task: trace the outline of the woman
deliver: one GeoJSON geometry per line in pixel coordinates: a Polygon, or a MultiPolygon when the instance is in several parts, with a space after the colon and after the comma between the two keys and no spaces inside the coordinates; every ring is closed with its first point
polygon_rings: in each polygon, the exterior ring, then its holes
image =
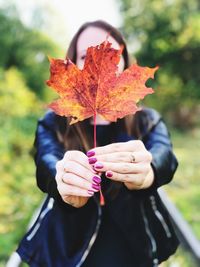
{"type": "MultiPolygon", "coordinates": [[[[48,195],[38,218],[33,226],[22,241],[18,249],[19,255],[32,266],[65,267],[81,266],[88,267],[147,267],[156,266],[175,252],[178,242],[166,212],[157,193],[157,188],[171,181],[177,166],[177,162],[173,152],[167,129],[160,116],[155,110],[145,108],[132,116],[127,116],[113,124],[97,116],[97,147],[93,149],[93,122],[91,118],[70,126],[66,122],[66,118],[55,115],[52,111],[48,111],[44,117],[39,121],[35,141],[36,153],[35,160],[37,169],[36,174],[38,187],[48,195]],[[100,187],[105,199],[105,206],[101,207],[99,203],[99,195],[100,187]]],[[[120,33],[110,25],[102,21],[95,21],[83,25],[72,39],[67,55],[79,68],[83,67],[87,47],[102,43],[109,34],[108,39],[117,50],[123,45],[124,49],[119,65],[119,73],[129,66],[129,60],[126,45],[120,33]]]]}

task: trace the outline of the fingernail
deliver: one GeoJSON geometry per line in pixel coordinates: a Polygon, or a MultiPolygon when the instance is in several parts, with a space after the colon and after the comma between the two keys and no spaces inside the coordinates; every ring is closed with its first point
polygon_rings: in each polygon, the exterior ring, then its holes
{"type": "Polygon", "coordinates": [[[92,188],[99,191],[101,187],[99,185],[93,184],[92,183],[92,188]]]}
{"type": "Polygon", "coordinates": [[[98,169],[99,169],[103,168],[103,164],[99,162],[95,163],[94,167],[98,169]]]}
{"type": "Polygon", "coordinates": [[[90,190],[87,191],[89,195],[93,196],[94,195],[94,191],[90,190]]]}
{"type": "Polygon", "coordinates": [[[90,158],[88,159],[89,163],[89,164],[93,164],[98,160],[95,158],[90,158]]]}
{"type": "Polygon", "coordinates": [[[111,171],[107,171],[106,174],[107,177],[112,177],[113,176],[113,172],[111,171]]]}
{"type": "Polygon", "coordinates": [[[96,183],[98,184],[101,183],[101,177],[95,176],[93,176],[92,180],[96,183]]]}
{"type": "Polygon", "coordinates": [[[94,156],[95,155],[95,151],[91,150],[90,150],[85,154],[89,157],[94,156]]]}

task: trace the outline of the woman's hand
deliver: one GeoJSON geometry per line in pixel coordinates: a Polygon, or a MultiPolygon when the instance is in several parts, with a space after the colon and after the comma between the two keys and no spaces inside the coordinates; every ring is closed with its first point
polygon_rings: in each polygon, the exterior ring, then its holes
{"type": "Polygon", "coordinates": [[[81,207],[86,204],[89,198],[94,195],[94,193],[100,190],[100,186],[101,178],[96,173],[88,162],[87,156],[83,153],[79,151],[69,151],[65,153],[65,154],[62,160],[58,161],[56,165],[56,172],[57,170],[56,177],[57,187],[60,194],[64,202],[65,202],[75,207],[81,207]]]}
{"type": "Polygon", "coordinates": [[[151,165],[152,157],[151,153],[147,151],[142,141],[136,140],[120,143],[115,143],[101,147],[94,148],[86,153],[89,158],[89,163],[99,172],[106,172],[106,176],[111,179],[115,181],[123,182],[127,188],[131,190],[136,189],[142,189],[150,187],[153,182],[154,178],[154,174],[151,165]]]}

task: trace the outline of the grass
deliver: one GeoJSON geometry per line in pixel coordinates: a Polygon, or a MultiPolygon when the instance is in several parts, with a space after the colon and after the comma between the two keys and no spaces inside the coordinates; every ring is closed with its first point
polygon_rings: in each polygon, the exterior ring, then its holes
{"type": "Polygon", "coordinates": [[[35,182],[35,168],[31,153],[36,117],[29,116],[25,118],[16,118],[8,120],[1,119],[0,140],[0,155],[1,161],[0,170],[1,174],[0,185],[0,260],[0,266],[5,266],[5,262],[13,250],[15,250],[20,239],[26,230],[29,221],[33,212],[39,204],[42,198],[42,195],[37,188],[35,182]]]}
{"type": "MultiPolygon", "coordinates": [[[[177,171],[173,180],[169,185],[165,186],[165,188],[170,198],[176,205],[182,214],[185,220],[188,222],[197,238],[200,239],[200,184],[199,182],[200,178],[200,163],[199,159],[200,143],[200,128],[193,130],[189,132],[179,132],[175,130],[171,131],[171,135],[174,146],[174,150],[179,162],[179,166],[177,171]]],[[[170,258],[167,262],[162,265],[162,267],[197,267],[197,266],[191,257],[184,249],[180,247],[175,255],[170,258]]]]}
{"type": "Polygon", "coordinates": [[[200,143],[200,129],[196,129],[188,133],[173,132],[172,138],[174,145],[174,149],[179,162],[179,166],[174,179],[166,189],[170,197],[181,211],[184,217],[191,226],[196,236],[200,239],[200,200],[200,163],[199,159],[200,143]]]}

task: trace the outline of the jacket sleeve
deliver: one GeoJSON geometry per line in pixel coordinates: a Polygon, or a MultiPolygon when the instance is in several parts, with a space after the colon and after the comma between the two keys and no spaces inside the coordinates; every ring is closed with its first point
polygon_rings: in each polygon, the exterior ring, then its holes
{"type": "Polygon", "coordinates": [[[152,163],[152,167],[154,171],[155,177],[154,184],[153,182],[153,187],[157,188],[165,184],[169,183],[172,179],[177,168],[178,164],[177,160],[173,152],[173,150],[169,134],[166,126],[162,119],[160,118],[157,122],[152,128],[149,132],[144,139],[144,143],[146,147],[151,153],[153,157],[152,163]]]}
{"type": "Polygon", "coordinates": [[[64,149],[60,142],[58,141],[55,129],[56,127],[56,116],[53,112],[49,111],[44,117],[38,121],[38,123],[34,145],[35,147],[35,154],[36,174],[36,178],[38,187],[44,192],[48,193],[52,197],[57,200],[61,200],[61,197],[57,189],[57,186],[55,178],[56,170],[55,168],[56,162],[62,158],[64,154],[64,149]]]}

